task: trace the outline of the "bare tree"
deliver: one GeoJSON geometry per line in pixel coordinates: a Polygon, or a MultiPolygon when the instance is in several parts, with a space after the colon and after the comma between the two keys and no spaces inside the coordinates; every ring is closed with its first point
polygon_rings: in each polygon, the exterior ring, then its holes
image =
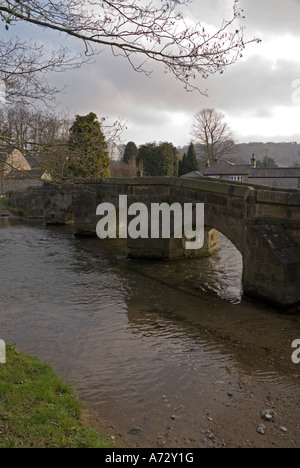
{"type": "MultiPolygon", "coordinates": [[[[72,120],[66,115],[57,115],[49,110],[37,111],[29,107],[18,105],[13,106],[5,106],[0,109],[0,161],[7,154],[17,149],[27,156],[34,165],[51,175],[52,179],[58,181],[66,178],[68,174],[68,169],[70,156],[69,151],[69,144],[70,128],[72,124],[72,120]]],[[[120,139],[125,127],[125,123],[121,119],[111,122],[109,118],[101,118],[101,126],[107,146],[107,150],[111,159],[118,150],[120,139]]],[[[78,156],[78,166],[82,155],[79,151],[78,156]]],[[[9,169],[15,169],[13,166],[9,169]]]]}
{"type": "Polygon", "coordinates": [[[210,165],[220,161],[224,156],[232,154],[236,151],[236,144],[229,126],[224,120],[225,117],[222,113],[218,112],[214,109],[204,109],[196,114],[192,134],[196,142],[202,146],[202,159],[210,165]]]}
{"type": "Polygon", "coordinates": [[[223,73],[228,66],[236,62],[242,55],[243,50],[248,42],[260,41],[256,39],[246,42],[244,38],[244,28],[236,23],[244,16],[237,0],[233,0],[233,13],[231,18],[223,21],[218,30],[211,33],[200,23],[187,23],[177,7],[187,5],[191,0],[134,0],[130,2],[126,0],[66,0],[62,1],[34,0],[29,1],[13,0],[2,0],[0,7],[0,16],[8,29],[20,22],[26,23],[45,29],[49,29],[77,39],[84,45],[83,56],[71,55],[66,48],[59,46],[51,52],[47,51],[44,46],[20,39],[9,40],[2,36],[0,44],[0,77],[6,84],[7,99],[22,100],[31,100],[36,97],[44,99],[52,97],[56,90],[51,89],[44,80],[39,79],[47,70],[58,71],[80,65],[81,61],[99,52],[98,46],[110,47],[114,55],[120,55],[126,58],[136,71],[151,73],[144,64],[148,59],[165,64],[167,71],[172,73],[190,90],[195,88],[194,81],[197,75],[206,79],[210,74],[223,73]]]}

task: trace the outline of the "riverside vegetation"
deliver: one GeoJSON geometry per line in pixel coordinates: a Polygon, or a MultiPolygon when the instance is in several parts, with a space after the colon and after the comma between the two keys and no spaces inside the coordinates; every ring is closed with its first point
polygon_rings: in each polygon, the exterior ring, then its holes
{"type": "Polygon", "coordinates": [[[106,438],[93,429],[86,427],[82,421],[82,413],[83,409],[73,389],[61,381],[55,374],[53,368],[33,357],[23,355],[13,346],[7,346],[6,364],[0,365],[0,448],[106,448],[111,446],[106,438]]]}

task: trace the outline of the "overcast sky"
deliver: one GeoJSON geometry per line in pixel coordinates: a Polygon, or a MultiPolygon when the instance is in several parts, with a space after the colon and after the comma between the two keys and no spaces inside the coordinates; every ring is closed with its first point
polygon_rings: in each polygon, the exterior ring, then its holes
{"type": "MultiPolygon", "coordinates": [[[[239,142],[260,141],[300,141],[300,0],[240,0],[246,19],[239,22],[245,26],[245,36],[250,39],[255,35],[262,39],[262,44],[250,44],[244,54],[244,58],[227,70],[225,74],[211,77],[206,81],[199,81],[200,88],[208,90],[209,97],[204,97],[196,92],[187,94],[182,85],[170,74],[166,75],[160,66],[148,64],[154,71],[150,78],[134,72],[126,60],[112,56],[109,50],[99,55],[95,64],[86,66],[82,69],[57,75],[55,79],[60,84],[67,84],[67,89],[61,97],[61,107],[68,110],[70,115],[94,112],[100,117],[104,116],[119,117],[127,121],[128,130],[122,135],[125,142],[132,140],[139,144],[151,141],[170,141],[179,146],[189,143],[194,113],[206,107],[213,107],[224,113],[236,137],[239,142]]],[[[187,17],[191,17],[209,25],[221,26],[222,18],[231,16],[233,0],[194,0],[183,12],[187,17]]]]}

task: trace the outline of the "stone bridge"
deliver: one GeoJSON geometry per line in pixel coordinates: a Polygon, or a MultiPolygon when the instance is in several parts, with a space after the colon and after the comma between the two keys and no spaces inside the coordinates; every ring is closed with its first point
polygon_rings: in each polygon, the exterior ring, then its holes
{"type": "MultiPolygon", "coordinates": [[[[204,248],[196,253],[201,255],[215,252],[218,247],[218,231],[225,235],[241,253],[243,260],[243,281],[244,293],[265,300],[282,307],[290,307],[300,304],[300,191],[291,191],[277,190],[209,179],[197,180],[170,178],[140,178],[136,179],[114,179],[85,181],[73,186],[58,186],[46,182],[43,189],[32,189],[29,194],[27,208],[30,216],[44,216],[48,224],[57,224],[74,223],[74,234],[95,235],[97,222],[96,209],[99,204],[105,202],[113,203],[117,208],[119,195],[127,195],[129,204],[136,202],[142,202],[149,206],[152,203],[205,203],[206,242],[204,248]]],[[[165,259],[173,259],[195,254],[195,252],[185,250],[185,240],[172,239],[140,239],[134,240],[128,239],[129,256],[134,257],[151,257],[165,259]]]]}

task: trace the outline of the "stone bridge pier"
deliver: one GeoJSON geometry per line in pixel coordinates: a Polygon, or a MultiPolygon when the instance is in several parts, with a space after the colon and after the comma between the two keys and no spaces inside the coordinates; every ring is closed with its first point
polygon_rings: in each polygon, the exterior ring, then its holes
{"type": "Polygon", "coordinates": [[[218,248],[218,231],[225,235],[241,253],[243,260],[243,281],[244,293],[286,308],[300,304],[300,191],[287,191],[247,186],[247,185],[208,179],[194,180],[171,178],[141,178],[137,179],[116,179],[84,181],[71,187],[58,187],[50,183],[45,183],[43,189],[44,213],[47,223],[52,224],[74,223],[74,234],[96,235],[96,227],[99,219],[96,215],[97,206],[101,203],[107,202],[118,206],[119,195],[127,195],[129,204],[141,202],[149,206],[153,203],[193,203],[204,203],[205,211],[206,239],[204,248],[200,251],[186,251],[185,246],[185,239],[128,239],[129,255],[135,258],[149,258],[174,259],[194,255],[205,255],[215,252],[218,248]]]}

